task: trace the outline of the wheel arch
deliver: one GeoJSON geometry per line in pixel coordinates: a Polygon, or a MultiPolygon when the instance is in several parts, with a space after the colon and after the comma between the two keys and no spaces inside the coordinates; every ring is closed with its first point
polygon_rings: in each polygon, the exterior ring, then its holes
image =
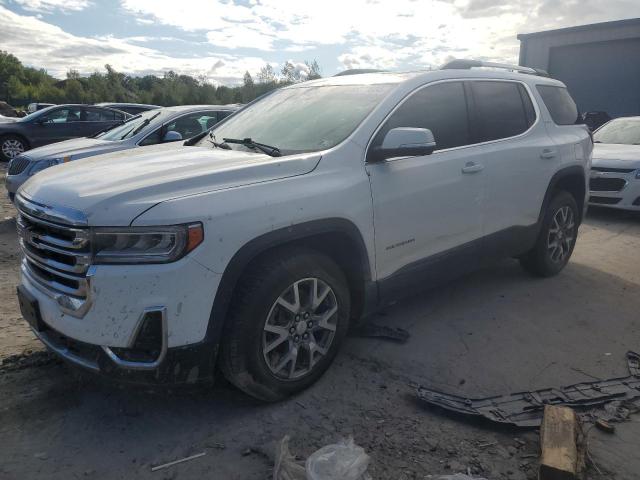
{"type": "Polygon", "coordinates": [[[546,210],[555,193],[559,191],[566,191],[574,197],[578,206],[578,211],[579,217],[578,222],[581,223],[584,216],[584,210],[586,206],[586,197],[587,191],[586,180],[586,176],[583,166],[574,166],[566,167],[556,172],[549,183],[544,199],[542,207],[539,215],[538,224],[541,225],[546,210]]]}
{"type": "Polygon", "coordinates": [[[301,223],[266,233],[246,243],[233,256],[224,271],[215,296],[206,335],[207,339],[218,345],[228,311],[236,286],[244,273],[256,259],[276,249],[288,246],[303,245],[330,256],[344,272],[348,280],[352,298],[352,316],[357,317],[369,310],[377,301],[377,290],[371,276],[371,270],[368,253],[362,234],[353,222],[342,218],[330,218],[301,223]]]}
{"type": "Polygon", "coordinates": [[[26,146],[30,148],[31,144],[27,137],[23,134],[19,132],[7,131],[9,132],[4,132],[0,134],[0,141],[5,138],[8,137],[17,137],[23,141],[25,142],[26,146]]]}

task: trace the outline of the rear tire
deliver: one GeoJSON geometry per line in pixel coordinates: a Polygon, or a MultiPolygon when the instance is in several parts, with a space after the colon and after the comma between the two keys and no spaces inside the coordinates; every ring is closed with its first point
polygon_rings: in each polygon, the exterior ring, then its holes
{"type": "Polygon", "coordinates": [[[551,200],[545,212],[540,233],[534,247],[520,259],[521,266],[531,274],[542,277],[548,277],[556,275],[567,265],[574,248],[578,231],[578,224],[579,214],[577,204],[574,197],[566,191],[559,191],[551,200]]]}
{"type": "Polygon", "coordinates": [[[6,135],[0,138],[0,160],[7,162],[11,160],[25,151],[29,149],[28,143],[22,137],[14,135],[6,135]]]}
{"type": "Polygon", "coordinates": [[[307,388],[319,379],[331,364],[347,333],[350,314],[350,296],[347,281],[343,273],[331,258],[310,249],[293,247],[278,250],[256,261],[242,278],[235,290],[226,321],[220,353],[220,367],[225,377],[234,385],[249,395],[264,401],[278,401],[307,388]]]}

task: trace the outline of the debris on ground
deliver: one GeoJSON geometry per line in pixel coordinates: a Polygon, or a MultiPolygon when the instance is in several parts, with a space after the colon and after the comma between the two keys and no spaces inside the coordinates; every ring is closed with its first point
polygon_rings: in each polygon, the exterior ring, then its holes
{"type": "Polygon", "coordinates": [[[478,477],[473,477],[469,475],[465,474],[463,474],[457,473],[459,474],[450,475],[446,475],[438,477],[434,480],[486,480],[486,479],[478,477]]]}
{"type": "Polygon", "coordinates": [[[363,448],[355,444],[353,438],[349,438],[338,443],[325,446],[310,455],[306,463],[306,471],[309,480],[363,480],[370,478],[366,473],[371,458],[366,454],[363,448]]]}
{"type": "Polygon", "coordinates": [[[29,351],[19,354],[12,355],[0,360],[0,372],[4,372],[20,370],[25,368],[42,366],[57,363],[62,363],[61,360],[46,350],[40,351],[29,351]]]}
{"type": "Polygon", "coordinates": [[[614,433],[615,431],[615,426],[607,421],[601,418],[598,418],[595,423],[595,425],[598,429],[607,433],[614,433]]]}
{"type": "Polygon", "coordinates": [[[484,417],[494,422],[523,427],[536,427],[541,426],[545,405],[562,405],[577,409],[588,409],[615,401],[632,401],[640,397],[640,355],[633,352],[627,352],[627,360],[630,376],[626,377],[577,384],[559,388],[550,388],[476,399],[450,394],[420,386],[417,389],[418,398],[429,405],[441,407],[447,410],[467,415],[484,417]]]}
{"type": "Polygon", "coordinates": [[[541,448],[539,480],[574,479],[578,477],[579,473],[583,468],[583,456],[579,444],[582,434],[580,423],[576,413],[571,408],[560,406],[553,406],[549,405],[544,408],[544,416],[540,431],[541,448]]]}
{"type": "Polygon", "coordinates": [[[311,454],[305,463],[295,457],[289,450],[289,436],[285,435],[276,448],[276,457],[274,469],[273,480],[370,480],[370,476],[366,472],[371,458],[366,454],[363,448],[355,444],[353,438],[349,438],[340,442],[323,447],[311,454]]]}
{"type": "Polygon", "coordinates": [[[365,322],[360,325],[355,326],[350,332],[351,336],[370,338],[380,338],[402,343],[406,343],[410,337],[410,334],[405,330],[401,328],[375,324],[369,322],[365,322]]]}
{"type": "Polygon", "coordinates": [[[201,457],[206,455],[206,452],[203,452],[187,457],[173,461],[160,465],[151,468],[151,471],[154,472],[163,469],[167,468],[174,465],[190,461],[201,457]]]}
{"type": "Polygon", "coordinates": [[[276,448],[275,462],[273,476],[273,480],[306,480],[306,473],[304,464],[296,459],[295,455],[292,455],[289,449],[289,443],[290,437],[285,435],[276,448]]]}

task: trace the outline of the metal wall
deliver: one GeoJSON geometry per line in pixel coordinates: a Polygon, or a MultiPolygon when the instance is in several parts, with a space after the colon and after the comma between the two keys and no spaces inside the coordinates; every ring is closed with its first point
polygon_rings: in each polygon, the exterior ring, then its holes
{"type": "Polygon", "coordinates": [[[520,64],[547,70],[551,76],[562,81],[567,85],[581,112],[592,111],[605,111],[612,116],[640,115],[640,19],[617,21],[517,36],[521,40],[520,64]]]}

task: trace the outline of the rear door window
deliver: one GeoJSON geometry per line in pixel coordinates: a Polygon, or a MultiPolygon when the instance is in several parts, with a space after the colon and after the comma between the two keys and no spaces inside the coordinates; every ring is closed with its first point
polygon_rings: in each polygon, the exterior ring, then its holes
{"type": "Polygon", "coordinates": [[[574,101],[566,88],[549,85],[537,85],[537,89],[545,104],[554,122],[558,125],[572,125],[578,123],[578,110],[574,101]]]}
{"type": "Polygon", "coordinates": [[[426,87],[414,93],[403,102],[389,118],[378,132],[372,144],[373,147],[381,145],[386,133],[393,128],[404,127],[424,128],[432,130],[436,143],[436,151],[471,144],[466,98],[463,82],[446,82],[426,87]]]}
{"type": "Polygon", "coordinates": [[[472,81],[471,85],[475,106],[475,112],[474,116],[477,126],[478,143],[516,136],[528,130],[535,120],[535,111],[527,92],[519,83],[499,81],[472,81]]]}

